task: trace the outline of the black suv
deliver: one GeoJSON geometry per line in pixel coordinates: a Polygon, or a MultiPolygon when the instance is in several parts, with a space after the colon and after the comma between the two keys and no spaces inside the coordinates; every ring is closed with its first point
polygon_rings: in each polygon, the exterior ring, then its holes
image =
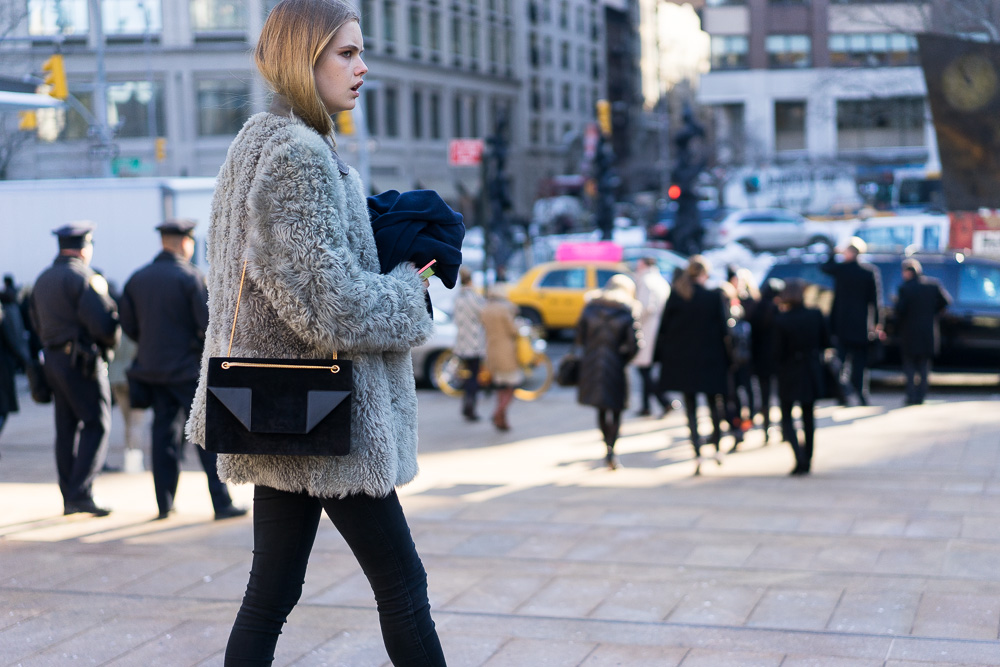
{"type": "MultiPolygon", "coordinates": [[[[909,256],[920,261],[925,275],[937,278],[952,297],[953,303],[940,317],[941,350],[934,361],[934,369],[990,372],[1000,372],[1000,261],[981,257],[971,257],[956,253],[916,253],[909,256]]],[[[893,310],[899,287],[902,281],[901,262],[908,256],[900,253],[873,253],[860,256],[861,261],[878,267],[882,280],[882,298],[881,311],[887,335],[887,352],[883,365],[899,364],[899,353],[894,341],[894,324],[893,310]]],[[[832,278],[821,270],[827,255],[803,255],[798,257],[781,257],[770,269],[766,278],[774,277],[783,279],[800,278],[820,288],[811,298],[812,304],[827,313],[832,299],[832,278]]]]}

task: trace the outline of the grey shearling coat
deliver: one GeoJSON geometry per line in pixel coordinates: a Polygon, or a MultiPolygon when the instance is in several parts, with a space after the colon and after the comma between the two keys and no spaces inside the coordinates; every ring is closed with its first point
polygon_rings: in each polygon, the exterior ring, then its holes
{"type": "Polygon", "coordinates": [[[298,119],[262,112],[250,118],[232,144],[217,181],[207,242],[208,260],[209,322],[199,384],[186,432],[193,442],[204,445],[207,359],[227,354],[244,257],[249,258],[231,356],[318,359],[331,358],[333,351],[354,363],[351,452],[344,457],[303,457],[223,454],[218,457],[219,478],[236,483],[254,483],[319,497],[338,497],[358,493],[382,497],[417,474],[417,406],[410,349],[428,339],[433,327],[425,306],[423,282],[412,265],[402,264],[387,275],[381,275],[362,185],[355,170],[343,177],[326,140],[298,119]]]}

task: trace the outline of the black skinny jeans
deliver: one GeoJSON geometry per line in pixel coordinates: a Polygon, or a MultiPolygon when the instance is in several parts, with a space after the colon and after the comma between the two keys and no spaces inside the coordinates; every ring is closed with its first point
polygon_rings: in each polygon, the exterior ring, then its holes
{"type": "Polygon", "coordinates": [[[814,414],[815,402],[791,401],[781,400],[782,427],[795,456],[796,460],[796,470],[809,472],[811,466],[811,461],[814,449],[815,419],[814,414]],[[793,416],[793,408],[796,402],[801,407],[804,442],[800,444],[793,416]]]}
{"type": "Polygon", "coordinates": [[[398,667],[438,667],[446,664],[430,612],[425,571],[417,553],[395,491],[383,498],[355,494],[344,498],[315,498],[303,493],[292,493],[257,485],[254,496],[254,555],[248,586],[227,645],[225,663],[226,667],[271,665],[280,629],[301,595],[308,559],[318,527],[321,512],[325,511],[350,547],[371,585],[376,599],[384,643],[392,664],[398,667]]]}
{"type": "MultiPolygon", "coordinates": [[[[684,392],[683,397],[689,425],[691,441],[695,451],[695,457],[700,456],[701,441],[698,430],[697,405],[697,393],[684,392]]],[[[706,394],[706,400],[712,422],[713,430],[711,441],[715,447],[716,453],[720,451],[721,430],[720,403],[724,403],[724,398],[722,394],[706,394]]]]}

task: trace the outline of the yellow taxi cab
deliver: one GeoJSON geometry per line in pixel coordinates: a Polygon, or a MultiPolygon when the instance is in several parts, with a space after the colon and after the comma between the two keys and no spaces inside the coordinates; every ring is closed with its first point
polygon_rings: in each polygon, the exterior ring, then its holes
{"type": "Polygon", "coordinates": [[[508,288],[506,295],[511,302],[518,306],[520,315],[535,325],[542,326],[549,330],[555,330],[575,327],[584,307],[584,296],[588,291],[603,287],[612,276],[619,273],[632,275],[626,263],[603,261],[557,261],[538,264],[529,270],[515,283],[508,288]]]}

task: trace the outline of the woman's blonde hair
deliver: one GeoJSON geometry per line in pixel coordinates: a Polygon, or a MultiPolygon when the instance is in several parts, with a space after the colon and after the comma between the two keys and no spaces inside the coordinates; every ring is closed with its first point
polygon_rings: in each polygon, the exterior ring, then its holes
{"type": "Polygon", "coordinates": [[[353,6],[343,0],[282,0],[272,10],[265,23],[254,52],[255,63],[262,76],[275,93],[284,97],[295,114],[320,134],[327,135],[333,131],[332,120],[320,97],[315,84],[314,68],[321,54],[334,35],[342,26],[351,21],[360,22],[360,18],[353,6]]]}
{"type": "Polygon", "coordinates": [[[709,274],[710,270],[710,266],[706,260],[700,255],[695,255],[690,257],[687,265],[682,274],[675,279],[672,288],[685,300],[690,300],[693,295],[695,282],[700,278],[709,274]]]}

